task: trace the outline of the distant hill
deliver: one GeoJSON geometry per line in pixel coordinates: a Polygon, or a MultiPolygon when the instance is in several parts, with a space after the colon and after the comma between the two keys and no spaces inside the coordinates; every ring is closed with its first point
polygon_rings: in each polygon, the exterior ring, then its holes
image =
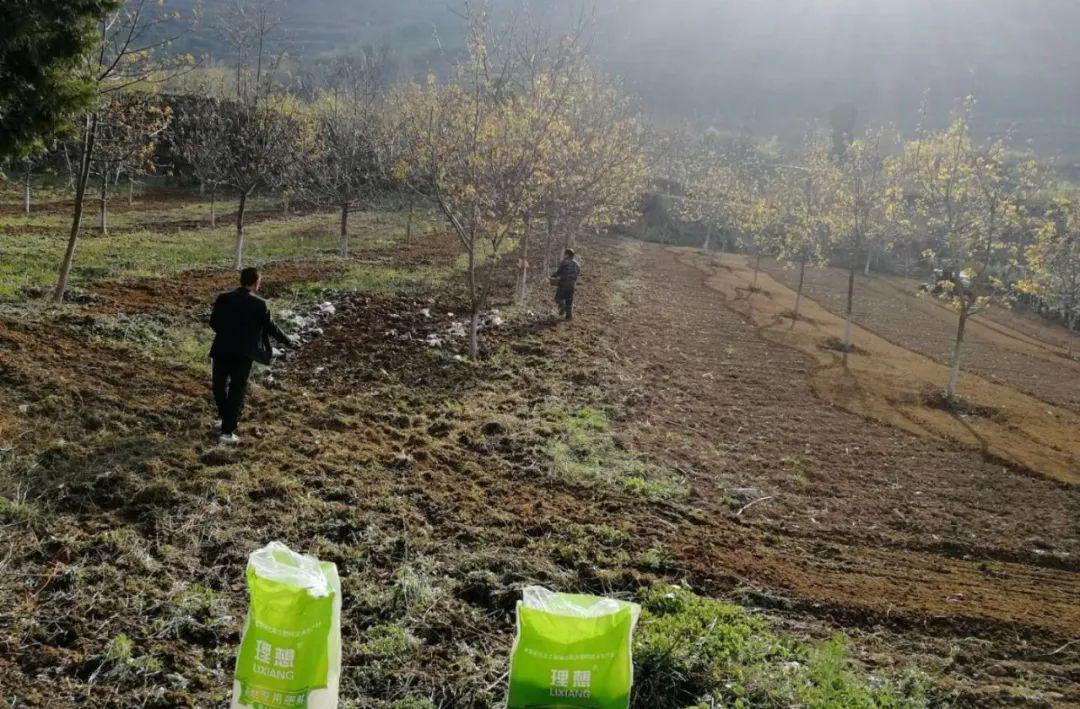
{"type": "MultiPolygon", "coordinates": [[[[987,133],[1013,130],[1043,151],[1080,155],[1080,76],[1080,3],[1066,0],[597,0],[596,52],[601,63],[641,95],[651,113],[672,120],[692,118],[758,133],[798,134],[807,121],[823,118],[837,104],[851,103],[863,122],[893,121],[908,127],[912,124],[925,89],[929,90],[931,114],[941,122],[955,99],[971,93],[979,97],[978,123],[987,133]]],[[[462,47],[463,21],[453,10],[464,5],[458,0],[281,0],[290,54],[303,60],[353,52],[366,45],[389,45],[405,76],[446,70],[462,47]]],[[[188,42],[197,50],[225,58],[227,51],[213,35],[214,15],[231,0],[204,0],[208,21],[188,42]]],[[[579,11],[582,0],[544,0],[542,7],[567,16],[579,11]]],[[[496,10],[506,13],[521,4],[516,0],[495,0],[496,10]]]]}
{"type": "MultiPolygon", "coordinates": [[[[366,46],[389,46],[410,71],[421,71],[428,67],[445,67],[449,61],[448,56],[462,46],[462,21],[445,2],[429,0],[278,0],[278,10],[283,19],[282,43],[292,57],[308,60],[356,52],[366,46]]],[[[228,62],[229,49],[222,37],[221,27],[233,0],[202,0],[201,4],[204,20],[195,31],[182,40],[186,49],[228,62]]],[[[195,0],[169,0],[169,4],[188,10],[195,4],[195,0]]]]}

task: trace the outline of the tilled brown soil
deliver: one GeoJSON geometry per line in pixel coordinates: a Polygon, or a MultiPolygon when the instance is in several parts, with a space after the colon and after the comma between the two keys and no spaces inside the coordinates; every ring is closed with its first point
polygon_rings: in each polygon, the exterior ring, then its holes
{"type": "Polygon", "coordinates": [[[683,549],[684,562],[703,576],[780,590],[804,610],[840,623],[910,632],[940,653],[959,637],[978,637],[987,650],[959,681],[996,684],[1000,674],[1017,674],[1021,684],[1031,682],[1077,699],[1075,645],[1056,655],[1049,667],[1044,656],[1080,633],[1080,494],[1075,488],[988,462],[975,452],[916,437],[819,403],[806,381],[810,365],[802,355],[764,340],[722,296],[704,286],[704,275],[674,253],[646,245],[637,257],[633,304],[612,322],[610,330],[626,381],[638,402],[634,445],[673,457],[691,474],[703,506],[745,508],[737,521],[755,532],[749,538],[738,533],[698,534],[683,549]]]}
{"type": "MultiPolygon", "coordinates": [[[[1063,706],[1080,701],[1080,608],[1077,581],[1080,498],[1074,488],[988,463],[978,453],[908,435],[824,405],[811,392],[804,356],[769,342],[714,290],[685,255],[655,246],[605,240],[587,244],[578,320],[571,326],[525,314],[485,333],[485,360],[460,363],[461,339],[433,348],[424,339],[464,313],[456,290],[433,286],[430,296],[403,299],[356,294],[341,299],[323,334],[273,370],[279,383],[254,389],[238,450],[213,446],[205,375],[84,339],[68,319],[0,323],[0,443],[18,455],[4,481],[8,498],[26,497],[36,510],[0,528],[7,563],[0,581],[0,694],[30,706],[210,706],[226,700],[244,601],[242,577],[245,553],[275,537],[337,563],[344,579],[345,697],[355,700],[425,696],[444,706],[489,706],[500,697],[516,597],[525,583],[624,594],[656,578],[687,578],[703,593],[732,595],[777,615],[796,632],[822,637],[840,629],[854,636],[856,654],[879,670],[916,664],[938,679],[937,696],[968,706],[1063,706]],[[602,407],[615,421],[612,433],[627,449],[684,475],[694,490],[684,501],[654,500],[616,488],[555,479],[542,449],[563,411],[602,407]],[[420,641],[407,660],[386,666],[364,639],[383,624],[401,625],[420,641]],[[127,660],[108,650],[122,635],[134,644],[127,660]]],[[[102,285],[87,310],[169,312],[201,319],[208,299],[231,278],[226,272],[196,272],[184,278],[102,285]]],[[[362,256],[447,264],[454,247],[444,236],[400,253],[362,256]]],[[[326,265],[282,264],[269,282],[309,281],[326,265]]],[[[547,291],[538,285],[534,309],[547,308],[547,291]]]]}
{"type": "MultiPolygon", "coordinates": [[[[208,308],[215,294],[237,287],[236,273],[218,268],[186,271],[174,278],[149,277],[124,281],[103,281],[89,286],[90,300],[97,310],[104,312],[151,313],[168,311],[183,312],[208,308]]],[[[314,282],[335,277],[342,271],[342,264],[331,261],[269,263],[260,269],[266,286],[261,294],[271,298],[297,283],[314,282]]]]}
{"type": "MultiPolygon", "coordinates": [[[[977,316],[968,327],[962,354],[962,367],[992,381],[1002,383],[1056,405],[1080,412],[1080,359],[1070,356],[1066,345],[1071,339],[1075,351],[1080,349],[1080,336],[1061,329],[1022,322],[1029,319],[1018,315],[992,314],[988,317],[977,316]]],[[[854,318],[858,324],[890,341],[943,363],[949,363],[956,334],[957,314],[944,304],[930,297],[918,297],[917,281],[884,275],[865,276],[859,272],[855,289],[854,318]]],[[[807,268],[804,293],[832,312],[842,314],[846,305],[847,273],[842,268],[807,268]]],[[[798,271],[764,259],[762,265],[776,278],[793,289],[798,285],[798,271]]]]}

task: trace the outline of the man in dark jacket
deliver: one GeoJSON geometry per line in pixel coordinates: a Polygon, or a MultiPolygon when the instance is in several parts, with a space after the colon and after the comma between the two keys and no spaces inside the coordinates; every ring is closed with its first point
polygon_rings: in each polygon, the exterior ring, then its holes
{"type": "Polygon", "coordinates": [[[240,440],[235,434],[253,362],[269,364],[272,358],[271,337],[288,346],[295,343],[273,321],[266,301],[257,295],[261,280],[256,268],[247,268],[240,272],[241,288],[219,295],[214,303],[210,323],[215,335],[210,354],[213,361],[212,382],[214,397],[221,420],[220,443],[235,444],[240,440]]]}
{"type": "Polygon", "coordinates": [[[573,304],[576,285],[581,273],[580,265],[575,258],[575,253],[573,249],[567,248],[557,270],[552,276],[552,280],[556,286],[555,300],[559,308],[559,314],[565,317],[568,321],[573,319],[573,304]]]}

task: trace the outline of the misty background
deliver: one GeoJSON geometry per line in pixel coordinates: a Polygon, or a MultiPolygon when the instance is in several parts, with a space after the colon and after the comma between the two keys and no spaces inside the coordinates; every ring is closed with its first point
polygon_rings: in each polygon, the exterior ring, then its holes
{"type": "MultiPolygon", "coordinates": [[[[832,110],[855,111],[858,126],[892,122],[905,131],[914,130],[925,95],[931,128],[944,124],[956,100],[972,93],[979,100],[973,123],[981,134],[1006,135],[1071,169],[1080,164],[1080,48],[1080,4],[1071,0],[698,0],[553,0],[533,4],[552,21],[570,23],[584,12],[594,17],[593,53],[602,67],[623,79],[627,89],[641,97],[646,114],[661,124],[695,123],[758,136],[800,137],[810,123],[827,121],[832,110]]],[[[276,11],[284,18],[280,42],[297,66],[374,47],[388,49],[396,79],[448,72],[463,48],[462,0],[279,0],[276,11]]],[[[227,66],[230,50],[215,31],[231,0],[204,0],[201,26],[185,41],[192,50],[227,66]]],[[[494,0],[494,12],[507,17],[521,8],[520,0],[494,0]]]]}

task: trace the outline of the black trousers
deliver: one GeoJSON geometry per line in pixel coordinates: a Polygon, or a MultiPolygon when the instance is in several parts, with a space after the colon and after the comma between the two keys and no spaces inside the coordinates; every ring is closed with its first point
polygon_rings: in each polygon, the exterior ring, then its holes
{"type": "Polygon", "coordinates": [[[574,289],[569,289],[559,288],[556,293],[556,301],[558,305],[560,315],[564,315],[567,320],[572,319],[573,315],[574,289]]]}
{"type": "Polygon", "coordinates": [[[253,363],[251,359],[236,355],[220,354],[213,357],[212,378],[212,388],[219,415],[221,419],[221,434],[227,435],[235,432],[243,405],[249,377],[253,363]]]}

